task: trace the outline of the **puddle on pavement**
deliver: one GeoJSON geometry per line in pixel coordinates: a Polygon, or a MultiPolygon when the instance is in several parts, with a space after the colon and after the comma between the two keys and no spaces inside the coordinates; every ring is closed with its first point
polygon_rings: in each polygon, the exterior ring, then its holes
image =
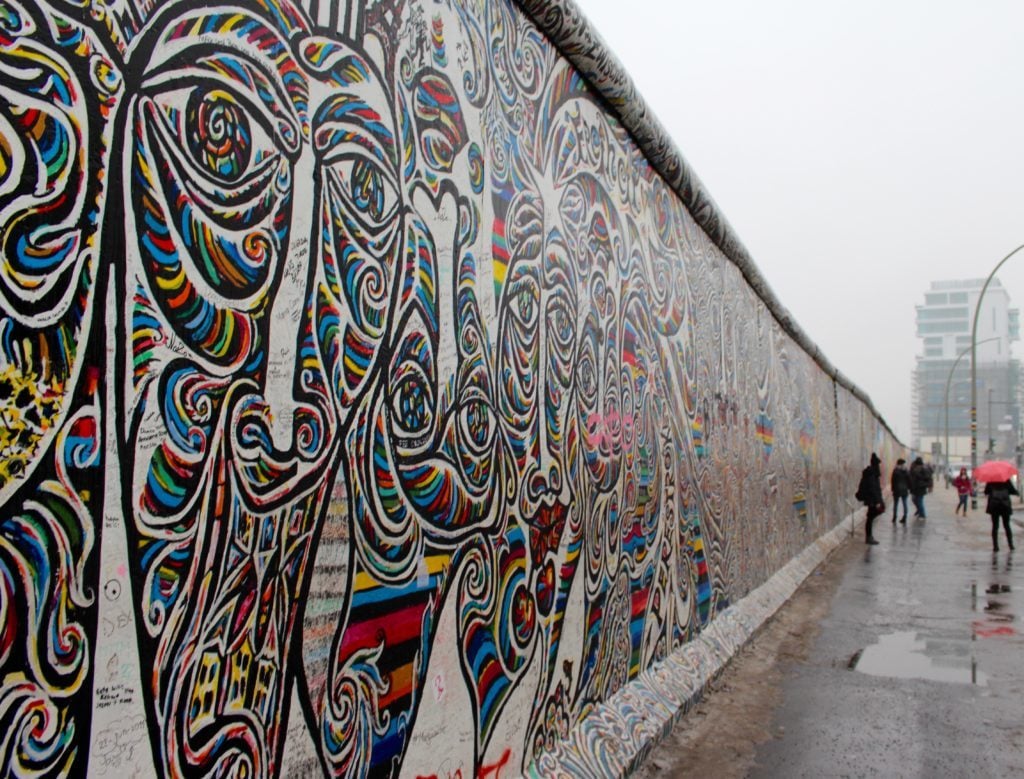
{"type": "Polygon", "coordinates": [[[927,641],[918,638],[918,633],[911,631],[903,631],[879,637],[878,643],[866,647],[850,666],[858,672],[876,676],[920,679],[987,686],[987,675],[979,671],[968,647],[963,642],[927,641]]]}

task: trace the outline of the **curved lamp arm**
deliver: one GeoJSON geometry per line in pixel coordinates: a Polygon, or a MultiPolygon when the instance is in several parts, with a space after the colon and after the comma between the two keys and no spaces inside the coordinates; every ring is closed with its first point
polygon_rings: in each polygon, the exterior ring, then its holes
{"type": "Polygon", "coordinates": [[[971,414],[970,418],[971,436],[971,459],[972,473],[977,465],[977,404],[976,371],[976,341],[978,320],[982,301],[989,285],[999,268],[1014,255],[1024,248],[1024,243],[1014,249],[1003,258],[993,269],[986,280],[979,295],[976,305],[972,324],[971,343],[971,414]]]}

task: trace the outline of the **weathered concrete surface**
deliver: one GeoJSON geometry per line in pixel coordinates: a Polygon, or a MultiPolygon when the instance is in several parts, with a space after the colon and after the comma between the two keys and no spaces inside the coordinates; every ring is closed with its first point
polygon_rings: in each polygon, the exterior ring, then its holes
{"type": "MultiPolygon", "coordinates": [[[[988,517],[976,511],[966,519],[953,518],[953,493],[941,490],[928,497],[929,520],[877,527],[880,546],[864,547],[859,533],[810,578],[710,689],[710,694],[651,756],[635,776],[699,775],[767,777],[788,776],[1019,776],[1024,774],[1024,668],[1019,616],[1024,610],[1024,551],[992,553],[988,517]]],[[[1024,525],[1014,525],[1024,543],[1024,525]]]]}

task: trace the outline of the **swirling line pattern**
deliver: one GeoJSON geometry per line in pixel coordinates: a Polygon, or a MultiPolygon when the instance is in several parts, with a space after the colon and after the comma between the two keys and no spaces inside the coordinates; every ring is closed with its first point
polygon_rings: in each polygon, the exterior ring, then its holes
{"type": "MultiPolygon", "coordinates": [[[[854,479],[865,451],[896,452],[884,425],[795,342],[723,250],[724,223],[702,191],[682,202],[688,169],[662,179],[609,108],[528,17],[509,0],[238,2],[0,0],[0,449],[0,765],[4,774],[38,776],[126,770],[143,755],[158,776],[482,774],[530,766],[575,736],[580,752],[566,763],[591,772],[617,763],[606,736],[635,734],[646,712],[669,704],[632,684],[716,626],[726,611],[844,514],[835,488],[854,479]],[[149,737],[119,751],[111,747],[140,731],[149,737]],[[455,762],[434,765],[439,742],[455,762]]],[[[546,28],[579,24],[571,3],[547,8],[546,28]]]]}

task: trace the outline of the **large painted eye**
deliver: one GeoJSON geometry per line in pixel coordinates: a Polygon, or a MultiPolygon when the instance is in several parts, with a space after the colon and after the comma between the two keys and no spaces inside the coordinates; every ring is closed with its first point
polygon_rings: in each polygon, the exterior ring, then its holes
{"type": "Polygon", "coordinates": [[[559,346],[564,349],[570,347],[574,335],[572,318],[567,304],[564,297],[560,296],[552,296],[551,303],[548,308],[547,321],[548,330],[559,346]]]}
{"type": "Polygon", "coordinates": [[[243,109],[227,91],[220,89],[207,91],[195,90],[189,98],[186,112],[187,146],[194,162],[199,169],[227,182],[237,181],[245,172],[251,159],[253,140],[249,121],[243,109]]]}
{"type": "Polygon", "coordinates": [[[539,291],[532,279],[525,279],[517,287],[512,303],[514,312],[521,325],[528,329],[532,329],[535,324],[539,299],[539,291]]]}
{"type": "Polygon", "coordinates": [[[398,196],[397,189],[380,165],[369,157],[354,155],[340,158],[331,163],[331,169],[340,195],[351,207],[350,216],[354,217],[372,232],[376,233],[391,225],[398,207],[398,196]]]}
{"type": "Polygon", "coordinates": [[[592,405],[595,400],[597,392],[597,385],[596,374],[593,357],[589,349],[585,349],[581,357],[578,369],[580,392],[582,393],[583,399],[588,405],[592,405]]]}
{"type": "Polygon", "coordinates": [[[366,160],[359,160],[354,163],[349,184],[353,201],[360,210],[364,212],[372,219],[378,222],[382,220],[387,212],[384,184],[378,167],[366,160]]]}
{"type": "Polygon", "coordinates": [[[536,301],[536,296],[533,290],[524,288],[518,293],[516,303],[519,316],[524,323],[530,322],[534,316],[536,301]]]}
{"type": "Polygon", "coordinates": [[[403,377],[395,388],[392,403],[398,424],[406,432],[414,435],[421,433],[428,428],[432,417],[432,402],[429,387],[423,374],[417,369],[413,369],[403,377]]]}
{"type": "Polygon", "coordinates": [[[592,410],[596,409],[599,388],[598,384],[597,365],[598,348],[597,343],[597,324],[589,317],[584,330],[576,363],[577,384],[580,395],[580,400],[586,409],[592,410]]]}
{"type": "Polygon", "coordinates": [[[218,216],[236,230],[241,222],[252,224],[266,216],[267,199],[255,198],[256,193],[269,193],[271,184],[281,171],[274,162],[290,152],[282,134],[287,131],[287,117],[275,116],[261,100],[240,86],[223,84],[217,79],[203,77],[190,84],[176,88],[157,77],[146,89],[146,96],[140,105],[142,122],[153,132],[140,136],[140,142],[155,156],[164,157],[153,164],[168,166],[166,171],[160,166],[160,177],[177,186],[185,181],[203,191],[208,200],[194,205],[224,210],[218,216]],[[247,206],[239,210],[233,200],[244,197],[247,206]]]}
{"type": "Polygon", "coordinates": [[[401,328],[407,333],[396,345],[390,371],[391,378],[388,401],[390,412],[392,431],[403,449],[419,449],[426,445],[434,427],[436,408],[435,388],[437,383],[429,331],[418,311],[414,311],[401,328]]]}
{"type": "Polygon", "coordinates": [[[469,400],[462,408],[460,415],[460,423],[463,439],[474,451],[481,452],[487,447],[493,436],[494,429],[491,412],[487,405],[478,399],[469,400]]]}

